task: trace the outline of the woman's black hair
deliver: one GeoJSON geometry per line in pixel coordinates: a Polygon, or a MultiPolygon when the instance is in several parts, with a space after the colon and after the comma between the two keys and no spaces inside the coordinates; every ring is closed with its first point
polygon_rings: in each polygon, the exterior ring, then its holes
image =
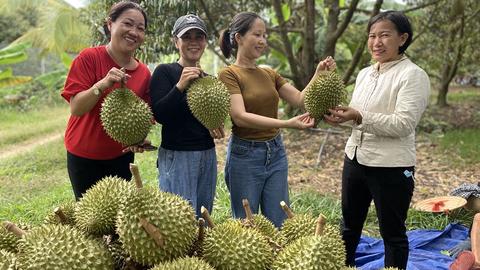
{"type": "MultiPolygon", "coordinates": [[[[113,22],[117,20],[121,15],[123,13],[128,10],[133,9],[138,10],[143,15],[145,28],[147,27],[147,17],[145,12],[141,6],[138,3],[130,1],[121,1],[116,3],[111,7],[107,18],[111,20],[113,22]]],[[[106,21],[103,27],[105,33],[108,38],[109,40],[111,36],[111,34],[108,28],[107,22],[106,21]]]]}
{"type": "Polygon", "coordinates": [[[369,33],[372,25],[379,21],[384,20],[388,20],[392,22],[395,26],[396,30],[401,34],[407,33],[408,35],[407,39],[403,45],[399,49],[399,54],[404,53],[411,43],[412,41],[413,32],[412,27],[409,21],[407,16],[403,13],[398,11],[386,11],[380,13],[373,17],[369,20],[367,29],[367,33],[369,33]]]}
{"type": "Polygon", "coordinates": [[[237,44],[235,40],[235,34],[238,33],[241,35],[243,35],[250,30],[252,26],[254,21],[262,18],[258,14],[251,12],[242,12],[235,15],[228,29],[223,30],[220,36],[219,43],[220,48],[224,56],[228,59],[232,54],[232,50],[237,49],[237,44]]]}

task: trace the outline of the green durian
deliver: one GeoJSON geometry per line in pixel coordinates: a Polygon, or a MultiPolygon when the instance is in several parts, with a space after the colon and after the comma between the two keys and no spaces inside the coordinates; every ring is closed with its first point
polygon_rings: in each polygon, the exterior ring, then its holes
{"type": "Polygon", "coordinates": [[[216,226],[207,233],[204,243],[203,259],[216,269],[221,270],[227,270],[231,269],[242,270],[263,270],[269,268],[271,264],[273,256],[273,251],[266,239],[257,230],[245,228],[239,220],[230,220],[216,226]]]}
{"type": "Polygon", "coordinates": [[[196,237],[196,223],[194,210],[187,201],[176,195],[158,190],[158,188],[134,188],[124,198],[117,219],[117,231],[124,248],[133,260],[144,265],[150,266],[185,256],[191,247],[196,237]],[[146,231],[146,226],[156,229],[157,236],[154,237],[146,231]]]}
{"type": "Polygon", "coordinates": [[[125,146],[136,145],[134,144],[142,143],[147,136],[152,126],[152,119],[153,115],[149,105],[129,89],[127,88],[120,88],[114,90],[106,96],[101,105],[100,119],[106,133],[114,140],[125,146]]]}
{"type": "Polygon", "coordinates": [[[45,217],[44,222],[46,224],[52,224],[71,225],[75,225],[75,217],[74,217],[76,202],[72,201],[68,201],[68,202],[61,203],[61,204],[45,217]]]}
{"type": "Polygon", "coordinates": [[[100,241],[87,238],[85,235],[72,226],[54,225],[43,225],[29,231],[28,233],[24,234],[19,244],[19,251],[17,255],[17,264],[19,269],[26,270],[48,270],[61,269],[78,270],[83,269],[110,270],[114,267],[112,258],[109,253],[100,241]]]}
{"type": "Polygon", "coordinates": [[[254,229],[261,233],[265,237],[267,241],[273,249],[275,253],[281,250],[286,244],[287,240],[281,232],[275,227],[273,223],[264,216],[260,214],[253,214],[253,224],[246,219],[243,222],[243,226],[254,229]]]}
{"type": "Polygon", "coordinates": [[[0,249],[0,270],[15,270],[16,268],[16,259],[15,254],[12,253],[5,250],[0,249]]]}
{"type": "Polygon", "coordinates": [[[337,239],[324,236],[317,236],[313,235],[300,238],[288,245],[279,253],[272,266],[271,270],[283,270],[287,269],[294,270],[342,270],[345,266],[345,248],[343,242],[337,239]]]}
{"type": "Polygon", "coordinates": [[[222,126],[230,110],[230,95],[226,86],[218,79],[212,76],[207,76],[195,80],[190,86],[187,91],[187,103],[193,115],[208,129],[214,129],[222,126]]]}
{"type": "Polygon", "coordinates": [[[114,176],[109,176],[102,179],[89,189],[86,192],[78,202],[75,211],[75,219],[77,223],[77,227],[84,232],[90,235],[99,236],[111,234],[115,232],[115,226],[117,214],[120,207],[121,199],[126,193],[129,188],[134,189],[133,182],[129,182],[122,178],[114,176]]]}
{"type": "Polygon", "coordinates": [[[215,269],[206,262],[198,258],[192,257],[187,257],[185,258],[180,258],[170,262],[166,262],[162,264],[157,265],[153,268],[149,270],[213,270],[215,269]]]}
{"type": "Polygon", "coordinates": [[[325,72],[319,75],[305,90],[304,103],[305,101],[305,107],[312,117],[316,119],[322,119],[324,114],[328,114],[328,110],[345,102],[347,98],[347,93],[341,77],[335,72],[325,72]]]}
{"type": "Polygon", "coordinates": [[[315,234],[315,230],[317,222],[316,218],[310,215],[306,214],[296,214],[291,218],[287,218],[284,222],[282,226],[280,231],[288,244],[302,237],[307,236],[311,236],[315,234]]]}
{"type": "MultiPolygon", "coordinates": [[[[20,238],[6,229],[1,223],[0,225],[0,250],[4,250],[9,252],[14,253],[18,252],[18,245],[20,238]]],[[[17,225],[17,226],[24,231],[29,229],[30,226],[29,226],[25,224],[21,223],[17,225]]]]}

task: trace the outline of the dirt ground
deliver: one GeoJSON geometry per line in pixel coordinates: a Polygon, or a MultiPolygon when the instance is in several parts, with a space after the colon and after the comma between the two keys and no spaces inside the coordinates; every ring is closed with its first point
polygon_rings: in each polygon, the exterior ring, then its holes
{"type": "MultiPolygon", "coordinates": [[[[345,144],[351,132],[346,128],[341,134],[330,134],[322,152],[321,161],[317,164],[319,149],[326,136],[325,131],[311,131],[283,130],[282,132],[289,160],[289,183],[292,190],[312,189],[324,194],[329,194],[339,198],[341,189],[341,174],[342,170],[345,144]]],[[[470,183],[480,182],[480,167],[473,165],[457,165],[449,164],[453,157],[442,154],[436,150],[437,145],[431,142],[427,136],[420,134],[417,138],[417,160],[415,189],[413,202],[430,197],[447,195],[454,188],[465,182],[470,183]]],[[[471,128],[475,111],[470,103],[459,106],[453,106],[440,111],[426,113],[428,115],[434,113],[437,120],[446,122],[452,127],[457,128],[466,127],[471,128]]],[[[219,159],[219,171],[224,169],[225,150],[228,134],[226,138],[217,142],[217,151],[219,159]]]]}

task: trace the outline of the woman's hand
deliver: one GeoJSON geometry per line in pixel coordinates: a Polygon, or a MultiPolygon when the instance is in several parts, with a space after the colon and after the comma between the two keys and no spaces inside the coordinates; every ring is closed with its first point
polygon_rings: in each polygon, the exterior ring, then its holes
{"type": "Polygon", "coordinates": [[[324,115],[324,120],[328,123],[335,126],[342,123],[352,120],[357,124],[361,124],[362,122],[362,117],[360,113],[356,110],[350,107],[342,106],[338,106],[333,109],[329,109],[330,115],[324,115]]]}
{"type": "Polygon", "coordinates": [[[304,129],[313,127],[315,121],[314,118],[311,117],[309,113],[304,113],[306,114],[299,115],[287,120],[287,128],[304,129]]]}
{"type": "Polygon", "coordinates": [[[333,57],[329,56],[324,59],[325,60],[320,61],[318,65],[317,64],[316,72],[314,73],[318,74],[323,71],[331,71],[335,70],[336,66],[336,63],[333,57]]]}
{"type": "Polygon", "coordinates": [[[176,86],[179,90],[183,92],[189,85],[191,81],[197,78],[202,74],[202,70],[198,67],[184,67],[180,78],[176,85],[176,86]]]}
{"type": "Polygon", "coordinates": [[[121,151],[124,152],[142,153],[145,151],[152,151],[157,149],[157,147],[153,146],[149,140],[145,139],[142,143],[135,145],[134,145],[127,147],[121,151]]]}
{"type": "Polygon", "coordinates": [[[126,84],[127,81],[131,76],[125,72],[125,68],[117,69],[119,68],[114,67],[108,71],[107,75],[96,84],[100,89],[102,91],[113,86],[114,83],[118,83],[122,82],[126,84]]]}
{"type": "Polygon", "coordinates": [[[225,137],[225,135],[223,127],[219,127],[219,128],[209,130],[209,132],[212,138],[216,139],[220,139],[225,137]]]}

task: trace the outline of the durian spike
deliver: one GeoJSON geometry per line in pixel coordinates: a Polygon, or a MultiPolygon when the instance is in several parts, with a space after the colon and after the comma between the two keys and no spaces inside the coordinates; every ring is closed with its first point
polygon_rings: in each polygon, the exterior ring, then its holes
{"type": "Polygon", "coordinates": [[[141,217],[139,219],[141,225],[147,233],[155,242],[158,247],[162,248],[164,245],[164,240],[162,235],[159,229],[155,226],[147,221],[145,218],[141,217]]]}
{"type": "Polygon", "coordinates": [[[253,214],[250,207],[248,199],[243,199],[242,201],[243,207],[245,211],[246,216],[246,220],[252,225],[254,225],[254,219],[253,214]]]}
{"type": "Polygon", "coordinates": [[[198,239],[202,241],[205,237],[205,220],[203,218],[199,218],[198,221],[199,232],[198,233],[198,239]]]}
{"type": "Polygon", "coordinates": [[[62,207],[58,207],[54,209],[54,213],[60,222],[61,224],[65,224],[69,223],[66,221],[68,220],[63,211],[61,208],[62,207]]]}
{"type": "Polygon", "coordinates": [[[4,221],[3,224],[3,225],[5,229],[19,237],[21,237],[26,234],[26,232],[18,227],[17,225],[13,223],[8,221],[4,221]]]}
{"type": "Polygon", "coordinates": [[[315,232],[315,236],[319,236],[323,234],[323,231],[326,223],[326,219],[321,213],[317,219],[316,227],[315,232]]]}
{"type": "Polygon", "coordinates": [[[203,206],[201,208],[201,214],[202,216],[205,220],[210,228],[214,228],[215,226],[214,222],[213,221],[210,216],[210,215],[207,209],[203,206]]]}
{"type": "Polygon", "coordinates": [[[130,170],[132,174],[134,177],[135,183],[137,188],[139,189],[143,188],[142,178],[141,180],[140,175],[137,164],[131,163],[130,164],[130,170]]]}
{"type": "Polygon", "coordinates": [[[292,218],[294,217],[294,213],[293,212],[287,204],[283,201],[282,202],[281,200],[280,205],[285,212],[288,218],[292,218]]]}

